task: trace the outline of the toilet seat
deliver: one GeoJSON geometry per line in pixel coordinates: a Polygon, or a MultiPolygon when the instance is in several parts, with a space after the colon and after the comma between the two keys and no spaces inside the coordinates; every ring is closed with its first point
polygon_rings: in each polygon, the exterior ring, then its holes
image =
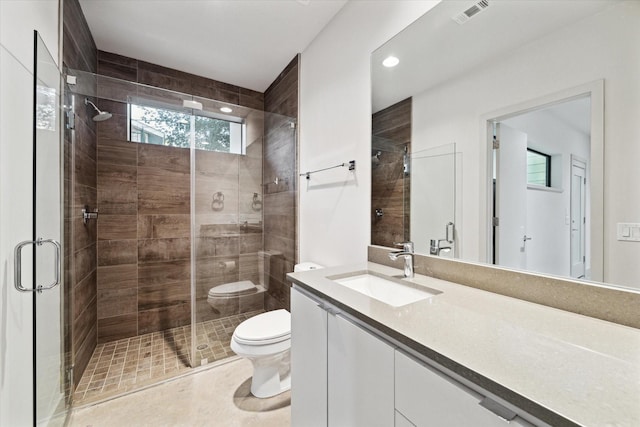
{"type": "Polygon", "coordinates": [[[217,297],[233,297],[251,294],[255,293],[259,290],[254,283],[248,280],[241,281],[228,283],[221,285],[215,286],[210,289],[208,293],[208,297],[212,298],[217,297]]]}
{"type": "Polygon", "coordinates": [[[278,343],[290,339],[291,333],[291,321],[290,314],[287,310],[281,309],[264,313],[253,317],[242,322],[234,331],[233,338],[237,343],[252,346],[258,346],[278,343]]]}

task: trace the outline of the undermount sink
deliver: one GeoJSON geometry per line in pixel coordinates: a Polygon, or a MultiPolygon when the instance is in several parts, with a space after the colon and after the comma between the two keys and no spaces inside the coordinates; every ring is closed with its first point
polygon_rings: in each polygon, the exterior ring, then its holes
{"type": "Polygon", "coordinates": [[[359,272],[344,276],[328,277],[333,281],[360,293],[394,307],[398,307],[417,302],[434,296],[442,292],[429,288],[416,285],[393,278],[379,275],[368,272],[359,272]]]}

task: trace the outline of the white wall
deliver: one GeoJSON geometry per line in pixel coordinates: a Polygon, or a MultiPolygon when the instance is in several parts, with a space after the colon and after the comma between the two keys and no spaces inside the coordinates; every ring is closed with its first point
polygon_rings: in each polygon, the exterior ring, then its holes
{"type": "MultiPolygon", "coordinates": [[[[58,58],[58,0],[35,0],[31,1],[0,1],[0,213],[0,426],[23,426],[32,425],[32,295],[18,293],[14,288],[13,249],[18,242],[31,239],[32,213],[32,173],[33,45],[33,30],[37,28],[54,57],[58,58]]],[[[29,287],[31,279],[29,251],[24,250],[23,283],[29,287]]]]}
{"type": "MultiPolygon", "coordinates": [[[[464,197],[458,221],[463,259],[479,260],[485,243],[480,241],[481,227],[480,217],[486,206],[484,187],[486,163],[484,135],[480,121],[483,115],[536,98],[604,78],[605,114],[604,166],[605,170],[604,208],[604,275],[605,281],[628,286],[640,287],[640,262],[640,243],[617,242],[615,229],[617,222],[640,222],[640,198],[635,187],[640,180],[640,169],[636,164],[640,154],[640,130],[636,118],[640,116],[640,51],[637,47],[640,43],[640,2],[632,1],[608,9],[596,17],[589,18],[562,31],[559,35],[529,44],[508,57],[414,97],[414,140],[436,141],[440,144],[454,141],[466,160],[461,184],[464,197]],[[512,71],[505,75],[504,70],[512,71]]],[[[428,148],[414,146],[413,150],[428,148]]]]}
{"type": "Polygon", "coordinates": [[[370,243],[371,119],[370,53],[436,4],[436,1],[356,1],[348,2],[302,54],[300,80],[300,144],[299,156],[300,172],[332,166],[350,160],[356,160],[357,166],[354,174],[343,168],[312,175],[311,181],[300,178],[299,194],[300,202],[299,221],[300,261],[316,261],[326,266],[365,261],[367,257],[367,247],[370,243]]]}
{"type": "Polygon", "coordinates": [[[526,243],[527,261],[526,268],[531,271],[570,277],[570,225],[566,222],[570,213],[571,178],[571,156],[575,155],[587,161],[590,154],[589,147],[589,136],[571,127],[555,115],[543,110],[533,112],[508,119],[502,122],[513,128],[524,132],[528,138],[528,147],[559,158],[552,166],[559,168],[559,182],[551,184],[562,192],[549,191],[542,189],[527,189],[527,217],[526,234],[533,239],[526,243]]]}

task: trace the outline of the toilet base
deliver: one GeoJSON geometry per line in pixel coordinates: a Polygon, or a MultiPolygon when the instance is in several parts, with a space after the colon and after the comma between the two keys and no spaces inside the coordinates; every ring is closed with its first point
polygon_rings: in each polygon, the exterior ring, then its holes
{"type": "Polygon", "coordinates": [[[253,363],[253,373],[251,387],[251,392],[255,397],[262,398],[267,398],[275,396],[291,389],[290,355],[290,350],[286,351],[272,356],[264,357],[247,357],[253,363]]]}

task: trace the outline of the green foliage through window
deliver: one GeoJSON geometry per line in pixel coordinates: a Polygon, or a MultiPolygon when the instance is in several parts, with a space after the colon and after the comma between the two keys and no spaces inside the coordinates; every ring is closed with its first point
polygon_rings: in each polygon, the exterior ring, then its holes
{"type": "Polygon", "coordinates": [[[178,111],[138,105],[130,104],[130,141],[176,147],[189,148],[193,130],[196,149],[242,154],[242,124],[226,120],[202,116],[194,116],[178,111]]]}

